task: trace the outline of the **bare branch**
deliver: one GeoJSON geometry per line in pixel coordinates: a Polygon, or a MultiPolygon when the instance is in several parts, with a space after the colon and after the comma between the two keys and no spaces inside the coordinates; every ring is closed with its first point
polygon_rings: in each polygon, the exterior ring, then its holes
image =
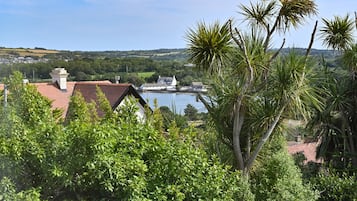
{"type": "Polygon", "coordinates": [[[232,20],[229,20],[230,33],[232,38],[241,50],[243,51],[243,48],[240,41],[234,36],[232,26],[232,20]]]}
{"type": "Polygon", "coordinates": [[[266,52],[268,48],[270,40],[271,34],[271,32],[269,28],[270,27],[268,23],[267,29],[266,27],[267,31],[266,29],[266,37],[264,43],[264,51],[266,52]]]}
{"type": "Polygon", "coordinates": [[[310,42],[308,48],[307,48],[305,56],[307,57],[310,53],[314,40],[317,28],[318,22],[316,19],[315,25],[313,31],[311,35],[310,42]]]}
{"type": "Polygon", "coordinates": [[[197,93],[197,96],[196,96],[203,104],[208,111],[209,112],[211,112],[212,114],[213,110],[213,109],[211,105],[209,105],[209,103],[204,99],[200,93],[197,93]]]}
{"type": "MultiPolygon", "coordinates": [[[[245,90],[247,90],[251,84],[254,78],[254,73],[253,68],[250,62],[247,51],[246,45],[243,37],[237,28],[235,28],[235,31],[239,37],[240,42],[241,40],[244,55],[245,61],[248,66],[249,75],[250,75],[248,82],[248,83],[245,84],[244,89],[245,90]]],[[[244,91],[243,92],[244,94],[244,91]]]]}
{"type": "Polygon", "coordinates": [[[271,58],[270,57],[269,63],[270,63],[277,57],[284,46],[285,44],[285,39],[284,37],[282,44],[278,50],[278,52],[277,50],[271,58]]]}

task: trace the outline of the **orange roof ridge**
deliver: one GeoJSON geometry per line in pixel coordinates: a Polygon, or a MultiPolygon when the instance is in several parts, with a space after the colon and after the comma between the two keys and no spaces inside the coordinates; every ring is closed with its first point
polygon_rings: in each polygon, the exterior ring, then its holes
{"type": "Polygon", "coordinates": [[[98,85],[98,84],[102,86],[130,86],[133,84],[125,83],[120,83],[116,84],[118,83],[104,82],[78,82],[75,84],[82,85],[98,85]]]}

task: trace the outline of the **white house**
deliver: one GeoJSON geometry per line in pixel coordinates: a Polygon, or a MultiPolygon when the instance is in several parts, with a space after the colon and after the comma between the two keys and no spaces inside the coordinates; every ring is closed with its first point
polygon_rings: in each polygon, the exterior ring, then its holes
{"type": "Polygon", "coordinates": [[[177,81],[175,77],[176,76],[170,77],[162,77],[160,75],[157,81],[157,84],[164,84],[171,87],[175,86],[176,88],[177,82],[177,81]]]}
{"type": "Polygon", "coordinates": [[[139,90],[146,91],[152,91],[169,90],[176,90],[177,81],[175,76],[171,77],[163,77],[159,76],[157,83],[150,83],[144,84],[139,87],[139,90]]]}

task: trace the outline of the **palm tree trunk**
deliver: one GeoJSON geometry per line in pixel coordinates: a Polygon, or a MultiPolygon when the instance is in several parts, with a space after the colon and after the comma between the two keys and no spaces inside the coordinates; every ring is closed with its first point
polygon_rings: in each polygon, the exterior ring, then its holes
{"type": "Polygon", "coordinates": [[[240,139],[240,135],[244,121],[244,112],[245,111],[241,110],[241,100],[238,99],[234,109],[235,111],[234,110],[235,116],[234,114],[233,131],[233,147],[234,155],[237,161],[237,169],[242,170],[244,169],[244,163],[243,156],[241,148],[240,139]]]}
{"type": "Polygon", "coordinates": [[[256,159],[263,146],[269,138],[273,132],[276,126],[280,120],[283,113],[285,109],[285,106],[283,106],[280,110],[279,112],[272,123],[270,124],[269,128],[266,132],[260,139],[257,146],[251,156],[248,160],[244,169],[248,172],[251,168],[253,164],[253,163],[256,159]]]}

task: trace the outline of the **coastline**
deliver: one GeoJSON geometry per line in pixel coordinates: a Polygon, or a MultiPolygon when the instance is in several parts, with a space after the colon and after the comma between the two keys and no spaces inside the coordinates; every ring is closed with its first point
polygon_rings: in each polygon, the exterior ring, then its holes
{"type": "Polygon", "coordinates": [[[195,92],[194,93],[187,91],[176,91],[178,92],[163,90],[156,90],[151,91],[146,90],[142,91],[138,91],[138,92],[142,97],[145,100],[149,103],[150,107],[155,108],[154,102],[156,100],[159,107],[163,106],[167,106],[168,107],[173,111],[174,111],[179,114],[184,114],[184,109],[188,106],[186,105],[190,104],[196,108],[199,112],[207,112],[206,108],[205,107],[202,102],[199,101],[198,97],[197,97],[199,93],[195,92]]]}
{"type": "Polygon", "coordinates": [[[186,90],[174,89],[144,89],[137,88],[136,90],[140,93],[150,92],[161,93],[186,93],[190,94],[207,93],[207,90],[194,90],[190,89],[186,90]]]}

